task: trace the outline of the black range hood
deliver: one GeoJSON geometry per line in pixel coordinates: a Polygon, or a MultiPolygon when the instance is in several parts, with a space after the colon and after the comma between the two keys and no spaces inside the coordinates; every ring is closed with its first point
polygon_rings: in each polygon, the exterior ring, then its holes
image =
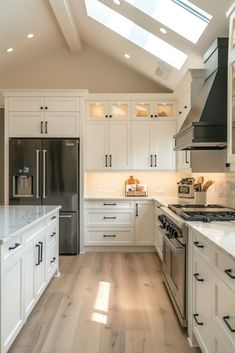
{"type": "Polygon", "coordinates": [[[174,136],[175,140],[175,150],[204,150],[221,149],[226,148],[227,144],[227,71],[228,49],[228,38],[217,38],[215,41],[204,55],[205,71],[204,81],[199,94],[194,101],[195,103],[191,108],[179,132],[174,136]]]}

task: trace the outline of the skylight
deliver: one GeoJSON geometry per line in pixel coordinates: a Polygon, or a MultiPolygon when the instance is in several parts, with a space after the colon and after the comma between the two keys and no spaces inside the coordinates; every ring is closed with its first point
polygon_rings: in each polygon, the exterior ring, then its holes
{"type": "Polygon", "coordinates": [[[181,68],[188,56],[183,52],[174,47],[131,21],[97,0],[85,0],[86,8],[88,16],[97,21],[116,33],[127,39],[138,46],[160,59],[166,62],[177,69],[181,68]]]}
{"type": "Polygon", "coordinates": [[[186,0],[124,0],[133,6],[161,23],[195,44],[197,42],[212,18],[212,16],[190,2],[186,0]]]}

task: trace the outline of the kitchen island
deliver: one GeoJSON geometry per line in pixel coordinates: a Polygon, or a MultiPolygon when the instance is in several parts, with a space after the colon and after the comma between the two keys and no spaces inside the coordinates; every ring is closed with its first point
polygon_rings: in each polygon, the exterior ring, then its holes
{"type": "Polygon", "coordinates": [[[60,206],[0,206],[0,283],[1,287],[0,298],[1,311],[0,324],[1,344],[0,353],[6,353],[14,340],[25,323],[29,315],[47,286],[54,275],[59,273],[58,253],[59,223],[59,212],[60,206]]]}

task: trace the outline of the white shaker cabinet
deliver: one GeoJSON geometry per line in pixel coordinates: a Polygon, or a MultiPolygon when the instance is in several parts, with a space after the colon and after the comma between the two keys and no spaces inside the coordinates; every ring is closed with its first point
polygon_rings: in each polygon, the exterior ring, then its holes
{"type": "Polygon", "coordinates": [[[123,170],[131,168],[131,122],[127,121],[88,121],[86,124],[86,149],[85,153],[86,157],[86,170],[123,170]]]}
{"type": "Polygon", "coordinates": [[[140,201],[135,203],[135,245],[145,246],[149,246],[153,245],[153,202],[151,201],[140,201]]]}
{"type": "Polygon", "coordinates": [[[132,168],[138,170],[151,170],[153,165],[151,159],[151,149],[152,123],[147,121],[137,121],[132,123],[132,168]]]}
{"type": "Polygon", "coordinates": [[[110,101],[96,100],[94,101],[87,101],[86,112],[86,119],[89,120],[97,121],[102,120],[130,120],[131,116],[130,101],[110,101]]]}

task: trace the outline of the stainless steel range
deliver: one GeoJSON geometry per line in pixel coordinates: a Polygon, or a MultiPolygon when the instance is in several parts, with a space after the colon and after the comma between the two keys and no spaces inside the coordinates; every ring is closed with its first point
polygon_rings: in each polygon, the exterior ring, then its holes
{"type": "Polygon", "coordinates": [[[187,256],[188,228],[184,221],[201,221],[205,222],[218,221],[235,221],[235,210],[230,208],[219,205],[201,205],[189,204],[185,205],[175,204],[168,207],[162,207],[163,215],[158,216],[160,223],[160,230],[163,236],[163,253],[162,270],[164,283],[171,299],[180,322],[183,327],[187,327],[187,299],[186,295],[187,281],[187,256]]]}

